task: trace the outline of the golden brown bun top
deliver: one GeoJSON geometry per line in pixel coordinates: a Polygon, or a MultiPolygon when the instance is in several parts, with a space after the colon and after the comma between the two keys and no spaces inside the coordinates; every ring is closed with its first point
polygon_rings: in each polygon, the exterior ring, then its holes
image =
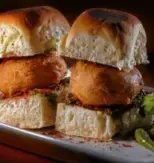
{"type": "Polygon", "coordinates": [[[114,33],[111,35],[116,34],[116,30],[116,29],[122,32],[127,32],[128,28],[129,25],[134,26],[139,23],[140,23],[139,19],[133,15],[129,13],[121,11],[108,9],[102,8],[93,8],[85,11],[76,19],[75,23],[76,27],[80,27],[82,31],[88,30],[94,34],[99,34],[104,36],[99,29],[102,28],[102,24],[104,29],[105,27],[108,32],[109,32],[113,30],[114,33]],[[96,27],[97,26],[96,30],[92,27],[96,27]],[[127,23],[127,27],[126,25],[125,23],[127,23]],[[83,27],[82,25],[83,23],[83,27]]]}
{"type": "Polygon", "coordinates": [[[4,23],[12,25],[11,24],[19,25],[27,30],[27,32],[31,32],[38,26],[42,25],[46,25],[50,22],[48,21],[52,21],[53,23],[57,21],[62,25],[63,25],[69,28],[69,24],[67,20],[62,14],[60,11],[52,7],[48,6],[39,6],[35,7],[25,8],[8,11],[5,12],[0,14],[0,24],[4,24],[4,23]]]}
{"type": "Polygon", "coordinates": [[[102,66],[97,64],[84,61],[79,61],[72,67],[71,71],[70,88],[72,94],[76,97],[85,105],[104,105],[125,104],[131,104],[135,96],[139,93],[141,89],[141,85],[143,85],[143,80],[141,75],[139,71],[135,68],[128,73],[127,73],[123,71],[119,71],[118,69],[106,66],[102,66]]]}
{"type": "Polygon", "coordinates": [[[93,8],[87,10],[80,14],[74,22],[69,32],[67,37],[62,40],[59,46],[59,53],[64,56],[82,60],[85,60],[111,66],[128,71],[134,68],[135,65],[143,63],[148,63],[147,58],[146,48],[146,44],[147,40],[145,31],[143,26],[140,20],[135,16],[129,13],[115,10],[111,9],[99,8],[93,8]]]}
{"type": "MultiPolygon", "coordinates": [[[[131,24],[133,25],[141,21],[138,20],[138,18],[131,14],[123,11],[103,8],[95,8],[87,10],[87,12],[84,12],[87,13],[87,16],[88,14],[90,19],[90,16],[92,20],[92,18],[100,22],[101,21],[107,21],[107,23],[114,23],[118,25],[118,24],[123,22],[126,21],[131,24]]],[[[83,12],[83,16],[84,14],[83,12]]]]}
{"type": "Polygon", "coordinates": [[[9,57],[28,56],[32,56],[38,54],[44,53],[46,51],[56,49],[56,45],[57,43],[64,34],[69,30],[70,26],[67,20],[61,12],[54,8],[49,6],[39,6],[37,7],[33,7],[20,9],[9,11],[2,13],[0,13],[0,58],[9,57]]]}

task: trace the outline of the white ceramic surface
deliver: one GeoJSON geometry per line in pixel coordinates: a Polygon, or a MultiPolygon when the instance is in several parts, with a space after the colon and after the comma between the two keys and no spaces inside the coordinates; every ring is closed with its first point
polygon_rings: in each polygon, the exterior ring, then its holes
{"type": "MultiPolygon", "coordinates": [[[[55,137],[54,131],[52,135],[53,130],[49,129],[45,130],[34,131],[30,131],[24,130],[7,125],[0,123],[0,133],[3,132],[8,133],[9,136],[10,134],[10,138],[14,135],[22,138],[22,139],[26,138],[27,139],[31,138],[33,139],[32,144],[34,140],[38,140],[44,142],[45,142],[52,146],[53,144],[59,146],[62,150],[68,149],[75,152],[81,152],[87,154],[85,155],[93,156],[98,159],[103,161],[104,159],[112,162],[113,163],[154,163],[154,153],[142,147],[134,141],[123,141],[103,142],[96,142],[93,140],[85,140],[81,138],[70,137],[66,136],[61,136],[61,133],[57,138],[57,134],[55,137]],[[50,134],[46,133],[50,132],[50,134]]],[[[0,140],[0,141],[5,142],[5,140],[0,140]]]]}

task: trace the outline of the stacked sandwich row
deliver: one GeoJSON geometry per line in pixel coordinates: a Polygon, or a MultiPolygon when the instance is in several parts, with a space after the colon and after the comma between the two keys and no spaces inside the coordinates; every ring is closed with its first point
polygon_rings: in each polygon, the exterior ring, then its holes
{"type": "Polygon", "coordinates": [[[146,94],[143,90],[144,84],[141,74],[135,65],[148,63],[146,47],[147,37],[143,25],[137,17],[125,12],[100,8],[87,10],[78,16],[71,27],[65,17],[57,10],[51,7],[43,6],[32,8],[5,12],[0,15],[0,35],[1,39],[0,44],[0,54],[1,58],[0,71],[0,89],[2,92],[0,104],[0,122],[23,128],[40,128],[54,125],[56,130],[69,135],[102,139],[109,139],[118,133],[125,133],[133,131],[136,127],[146,127],[152,125],[152,114],[146,113],[144,107],[146,94]],[[66,59],[73,59],[75,62],[70,69],[71,75],[66,80],[67,68],[66,59]]]}
{"type": "Polygon", "coordinates": [[[64,16],[57,10],[51,7],[45,6],[36,7],[10,11],[0,14],[0,56],[1,60],[0,69],[0,91],[2,92],[1,96],[3,99],[0,103],[0,121],[8,124],[22,128],[40,128],[48,126],[54,125],[56,113],[56,109],[52,102],[53,96],[53,90],[48,88],[52,85],[58,84],[66,74],[67,68],[65,61],[61,58],[56,55],[57,43],[60,39],[62,35],[66,33],[70,27],[68,22],[64,16]]]}
{"type": "Polygon", "coordinates": [[[144,28],[140,20],[135,16],[125,12],[99,8],[94,8],[86,11],[79,15],[69,31],[60,41],[58,49],[58,53],[63,56],[76,59],[76,63],[71,68],[71,74],[69,86],[70,92],[66,95],[66,99],[60,101],[57,108],[56,125],[56,129],[70,135],[74,135],[84,137],[88,137],[100,139],[109,139],[118,133],[125,134],[132,131],[136,128],[141,127],[145,127],[152,124],[152,114],[140,114],[145,111],[143,107],[144,95],[143,88],[144,82],[141,74],[135,65],[146,64],[149,62],[147,57],[146,44],[147,40],[144,28]]]}

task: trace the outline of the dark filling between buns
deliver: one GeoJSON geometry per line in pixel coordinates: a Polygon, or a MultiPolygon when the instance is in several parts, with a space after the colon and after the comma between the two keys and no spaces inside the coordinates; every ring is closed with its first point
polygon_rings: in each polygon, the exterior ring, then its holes
{"type": "Polygon", "coordinates": [[[146,94],[146,93],[142,91],[136,96],[131,104],[123,105],[119,104],[111,105],[105,105],[97,106],[87,105],[83,105],[83,103],[72,94],[71,93],[69,89],[69,78],[66,79],[61,81],[61,82],[56,89],[56,91],[58,95],[57,102],[60,103],[64,103],[68,105],[76,105],[86,109],[97,111],[102,111],[110,115],[112,115],[112,117],[117,119],[123,115],[126,112],[133,109],[134,108],[138,108],[139,110],[140,115],[143,117],[145,117],[144,109],[141,105],[143,98],[146,94]]]}
{"type": "Polygon", "coordinates": [[[69,79],[66,79],[62,81],[61,82],[57,88],[56,88],[57,90],[56,91],[58,95],[58,100],[57,98],[58,103],[64,103],[68,105],[75,105],[88,109],[98,111],[107,111],[109,113],[113,112],[113,110],[115,111],[120,110],[124,110],[124,111],[133,107],[133,104],[129,105],[103,105],[99,106],[89,105],[85,105],[77,98],[72,94],[71,93],[69,89],[69,79]]]}

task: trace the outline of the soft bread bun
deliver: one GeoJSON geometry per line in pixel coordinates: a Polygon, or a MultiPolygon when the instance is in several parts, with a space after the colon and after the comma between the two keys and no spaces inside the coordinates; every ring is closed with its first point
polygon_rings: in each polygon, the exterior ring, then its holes
{"type": "Polygon", "coordinates": [[[59,84],[59,83],[66,74],[67,70],[67,68],[64,60],[58,56],[54,54],[42,54],[40,55],[28,57],[20,57],[8,59],[4,61],[0,64],[0,91],[2,91],[5,95],[10,96],[14,96],[14,94],[18,94],[19,93],[28,91],[29,89],[40,88],[46,88],[50,86],[52,84],[59,84]]]}
{"type": "Polygon", "coordinates": [[[61,36],[67,32],[69,30],[70,26],[68,22],[64,16],[57,9],[47,6],[42,6],[38,7],[34,7],[22,9],[14,10],[6,12],[0,14],[0,58],[8,57],[21,56],[34,56],[32,55],[43,53],[48,50],[55,50],[57,42],[60,40],[61,36]]]}
{"type": "Polygon", "coordinates": [[[93,63],[92,63],[85,61],[79,61],[71,68],[70,89],[71,93],[76,97],[85,105],[104,105],[125,104],[130,104],[135,96],[140,92],[143,81],[142,77],[139,71],[135,68],[127,74],[125,71],[120,71],[117,69],[112,67],[104,66],[93,63]]]}
{"type": "Polygon", "coordinates": [[[58,103],[57,108],[56,118],[55,125],[56,130],[65,134],[72,136],[78,136],[88,138],[94,138],[102,140],[106,140],[110,139],[117,133],[119,128],[116,127],[117,124],[115,120],[103,110],[102,111],[98,111],[90,110],[85,107],[81,107],[77,105],[69,105],[65,103],[58,103]]]}
{"type": "Polygon", "coordinates": [[[56,107],[54,102],[52,103],[50,99],[50,96],[44,96],[44,94],[40,93],[37,93],[29,95],[25,96],[19,96],[14,98],[2,99],[0,101],[0,122],[13,126],[21,128],[32,129],[36,129],[51,126],[55,125],[56,111],[56,107]]]}
{"type": "Polygon", "coordinates": [[[63,36],[61,40],[58,45],[58,54],[64,56],[74,58],[79,60],[83,60],[90,61],[98,63],[115,67],[121,70],[122,69],[128,72],[133,69],[135,65],[140,64],[144,64],[148,63],[147,51],[146,47],[147,39],[145,31],[143,26],[139,19],[133,15],[122,11],[113,10],[109,9],[97,8],[92,8],[94,9],[89,9],[82,13],[76,20],[73,24],[67,35],[63,36]]]}
{"type": "Polygon", "coordinates": [[[111,113],[104,109],[100,111],[96,110],[91,110],[86,107],[82,107],[78,105],[72,105],[65,103],[58,103],[57,108],[56,118],[55,125],[56,130],[65,134],[72,136],[77,136],[87,138],[94,138],[98,140],[103,140],[103,141],[107,140],[107,141],[112,139],[115,134],[120,133],[121,135],[125,135],[133,131],[137,128],[145,128],[151,125],[152,123],[151,118],[152,120],[152,115],[146,115],[145,117],[141,116],[138,108],[131,108],[119,116],[116,117],[111,113]]]}

